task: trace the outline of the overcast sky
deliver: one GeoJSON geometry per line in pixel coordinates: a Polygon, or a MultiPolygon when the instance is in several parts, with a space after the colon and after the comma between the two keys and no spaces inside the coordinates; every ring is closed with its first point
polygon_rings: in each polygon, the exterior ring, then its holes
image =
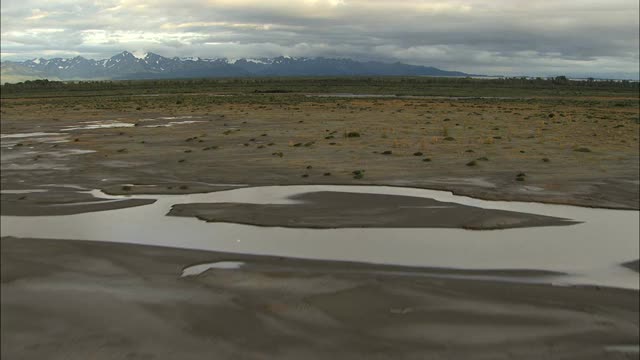
{"type": "Polygon", "coordinates": [[[21,60],[38,57],[70,57],[78,55],[96,59],[106,58],[124,50],[139,54],[150,51],[166,56],[224,57],[234,59],[245,57],[304,56],[346,57],[361,60],[398,61],[478,74],[607,76],[638,79],[639,65],[639,0],[366,0],[171,0],[146,1],[126,0],[73,1],[1,0],[1,44],[2,60],[21,60]]]}

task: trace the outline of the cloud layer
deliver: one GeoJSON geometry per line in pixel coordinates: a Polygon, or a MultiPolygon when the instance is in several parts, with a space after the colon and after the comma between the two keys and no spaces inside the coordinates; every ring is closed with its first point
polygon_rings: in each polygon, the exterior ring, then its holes
{"type": "Polygon", "coordinates": [[[65,57],[79,55],[91,58],[105,58],[123,50],[141,53],[151,51],[167,56],[190,56],[239,58],[243,57],[302,56],[348,57],[360,60],[396,61],[475,73],[517,75],[569,75],[638,78],[639,56],[639,5],[637,0],[448,0],[298,0],[190,0],[174,1],[98,0],[93,2],[16,0],[2,0],[2,60],[20,60],[37,57],[65,57]]]}

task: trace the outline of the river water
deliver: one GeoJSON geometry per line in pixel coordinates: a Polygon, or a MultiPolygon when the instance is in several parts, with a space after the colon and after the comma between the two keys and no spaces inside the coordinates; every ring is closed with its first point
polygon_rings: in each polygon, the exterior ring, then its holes
{"type": "Polygon", "coordinates": [[[307,186],[277,186],[251,187],[203,194],[110,196],[96,190],[90,191],[95,197],[117,200],[132,198],[157,199],[154,204],[122,209],[62,216],[1,216],[1,236],[7,236],[120,242],[239,253],[428,267],[477,270],[500,269],[553,271],[567,274],[559,276],[527,277],[521,280],[565,285],[584,284],[639,289],[639,274],[619,264],[638,259],[640,212],[521,202],[488,201],[454,195],[449,192],[400,187],[311,185],[307,186]],[[481,231],[435,228],[391,229],[387,228],[299,229],[276,227],[263,227],[226,223],[209,223],[193,218],[165,216],[174,204],[200,202],[236,202],[261,204],[278,203],[282,204],[295,203],[290,196],[312,191],[335,191],[415,196],[485,208],[515,211],[572,219],[583,222],[575,225],[481,231]]]}

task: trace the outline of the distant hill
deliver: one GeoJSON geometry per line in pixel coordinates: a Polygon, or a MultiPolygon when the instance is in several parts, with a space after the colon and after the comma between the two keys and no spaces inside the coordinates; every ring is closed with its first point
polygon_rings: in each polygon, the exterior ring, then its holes
{"type": "Polygon", "coordinates": [[[464,77],[470,75],[462,72],[442,70],[434,67],[419,66],[400,63],[363,62],[347,59],[288,57],[249,59],[240,59],[230,63],[227,59],[180,58],[176,57],[168,58],[149,52],[141,59],[126,50],[108,59],[98,60],[87,59],[80,56],[72,58],[34,59],[21,62],[7,61],[1,63],[2,83],[37,79],[42,78],[65,80],[137,79],[231,77],[274,76],[442,76],[464,77]]]}
{"type": "MultiPolygon", "coordinates": [[[[7,62],[3,62],[0,66],[0,78],[2,83],[14,83],[29,80],[43,79],[42,73],[25,66],[21,63],[7,62]]],[[[48,78],[51,80],[60,80],[58,77],[52,76],[48,78]]]]}

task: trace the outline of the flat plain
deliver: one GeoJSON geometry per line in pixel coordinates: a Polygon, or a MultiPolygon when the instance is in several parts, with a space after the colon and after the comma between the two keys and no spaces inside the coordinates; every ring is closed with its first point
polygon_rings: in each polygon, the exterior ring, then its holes
{"type": "MultiPolygon", "coordinates": [[[[640,119],[638,84],[625,82],[501,79],[368,78],[174,80],[67,83],[44,82],[2,86],[1,106],[2,144],[2,215],[33,216],[74,214],[149,204],[139,199],[115,202],[102,201],[78,189],[99,189],[109,194],[184,194],[226,190],[239,186],[319,184],[380,185],[436,189],[488,200],[526,201],[638,211],[639,207],[639,143],[640,119]]],[[[424,358],[621,359],[637,357],[637,352],[616,351],[614,346],[638,343],[638,291],[590,286],[559,286],[450,278],[456,271],[396,267],[277,258],[121,244],[2,237],[2,357],[103,358],[199,358],[214,351],[227,358],[424,358]],[[199,276],[180,278],[179,272],[190,265],[214,261],[246,261],[243,270],[211,270],[199,276]]],[[[232,221],[241,222],[243,209],[239,209],[232,221]]],[[[280,224],[270,217],[264,225],[280,224]]],[[[487,275],[470,270],[466,275],[487,275]]]]}
{"type": "Polygon", "coordinates": [[[637,83],[600,85],[555,84],[550,81],[515,81],[460,79],[312,79],[147,81],[86,84],[27,88],[2,88],[2,133],[64,132],[68,141],[52,144],[37,138],[4,140],[3,155],[3,188],[28,187],[31,181],[74,183],[99,189],[124,183],[163,185],[155,190],[184,191],[203,190],[201,183],[290,184],[384,184],[449,190],[460,194],[489,199],[534,201],[629,209],[638,207],[638,146],[639,120],[637,83]],[[52,153],[66,150],[94,152],[64,157],[52,153]],[[324,94],[368,94],[387,97],[317,96],[324,94]],[[55,165],[72,171],[55,171],[55,165]],[[32,150],[24,156],[20,147],[32,150]]]}

